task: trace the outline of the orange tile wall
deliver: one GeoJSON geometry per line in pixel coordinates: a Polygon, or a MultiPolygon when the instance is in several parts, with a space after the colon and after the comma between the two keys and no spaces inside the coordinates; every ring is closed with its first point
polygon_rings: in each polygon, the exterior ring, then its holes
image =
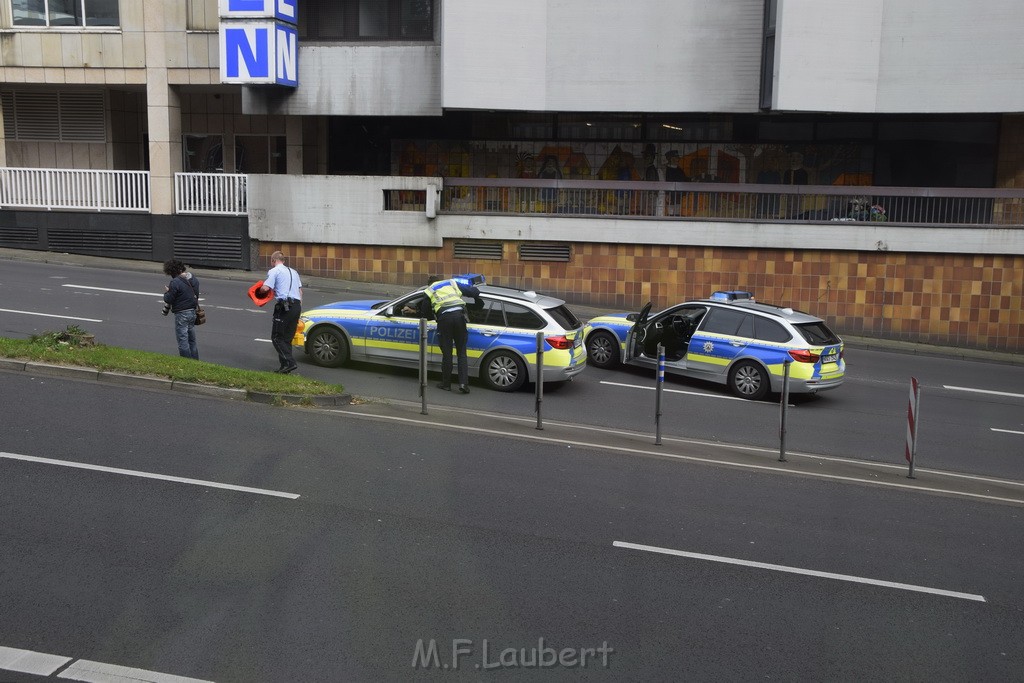
{"type": "Polygon", "coordinates": [[[929,343],[939,345],[1016,352],[1024,351],[1024,257],[878,252],[749,249],[572,243],[570,263],[519,261],[517,242],[504,242],[502,260],[454,260],[450,241],[438,248],[261,243],[259,268],[268,266],[268,255],[279,248],[303,274],[366,282],[419,286],[430,274],[482,272],[490,283],[537,290],[587,305],[619,310],[637,310],[649,300],[658,308],[688,298],[703,297],[717,289],[748,289],[761,301],[787,305],[825,318],[839,333],[929,343]]]}

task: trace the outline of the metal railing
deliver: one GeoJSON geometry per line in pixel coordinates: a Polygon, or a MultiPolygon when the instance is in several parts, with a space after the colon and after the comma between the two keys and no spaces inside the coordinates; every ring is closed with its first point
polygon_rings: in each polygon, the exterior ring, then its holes
{"type": "Polygon", "coordinates": [[[1024,226],[1024,190],[1018,189],[756,185],[720,183],[672,183],[664,182],[445,178],[441,210],[448,213],[533,214],[588,217],[593,216],[679,219],[799,222],[841,221],[884,221],[915,224],[995,225],[1024,226]]]}
{"type": "Polygon", "coordinates": [[[175,210],[176,214],[194,214],[247,215],[247,174],[207,173],[176,173],[174,182],[175,210]]]}
{"type": "Polygon", "coordinates": [[[150,177],[147,171],[122,171],[0,167],[0,206],[8,208],[29,208],[51,210],[122,211],[150,212],[150,177]]]}

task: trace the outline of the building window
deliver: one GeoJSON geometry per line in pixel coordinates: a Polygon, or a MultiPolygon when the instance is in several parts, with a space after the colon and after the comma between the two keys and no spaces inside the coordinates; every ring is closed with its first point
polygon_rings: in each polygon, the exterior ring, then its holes
{"type": "Polygon", "coordinates": [[[304,0],[299,11],[299,38],[310,40],[395,40],[421,41],[433,39],[434,0],[304,0]]]}
{"type": "Polygon", "coordinates": [[[771,110],[773,97],[775,45],[776,38],[777,0],[766,0],[764,6],[764,20],[761,71],[760,104],[762,110],[771,110]]]}
{"type": "Polygon", "coordinates": [[[248,135],[235,135],[235,144],[236,172],[241,173],[264,174],[286,174],[286,136],[248,135]]]}
{"type": "Polygon", "coordinates": [[[118,0],[11,0],[13,26],[18,27],[114,27],[119,26],[118,0]]]}

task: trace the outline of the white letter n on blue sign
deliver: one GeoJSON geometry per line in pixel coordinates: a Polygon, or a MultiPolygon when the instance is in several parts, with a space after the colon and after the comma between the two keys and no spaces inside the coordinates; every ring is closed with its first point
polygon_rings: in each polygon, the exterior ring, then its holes
{"type": "Polygon", "coordinates": [[[249,29],[233,28],[224,32],[226,67],[227,77],[236,78],[268,78],[270,73],[270,64],[268,38],[268,30],[264,28],[249,29]],[[245,66],[244,72],[240,70],[239,59],[240,55],[245,66]]]}

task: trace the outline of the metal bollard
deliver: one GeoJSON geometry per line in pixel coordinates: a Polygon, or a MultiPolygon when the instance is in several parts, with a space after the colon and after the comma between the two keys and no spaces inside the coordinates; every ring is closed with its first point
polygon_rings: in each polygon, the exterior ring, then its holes
{"type": "Polygon", "coordinates": [[[543,367],[543,358],[544,352],[543,348],[544,340],[544,336],[541,331],[536,334],[536,357],[537,375],[535,379],[535,411],[537,415],[537,422],[536,429],[543,430],[541,405],[543,401],[543,378],[544,374],[543,367]]]}
{"type": "Polygon", "coordinates": [[[787,358],[784,362],[783,385],[781,397],[780,416],[780,447],[779,462],[787,462],[786,455],[786,423],[789,393],[790,370],[791,360],[787,358]]]}
{"type": "Polygon", "coordinates": [[[419,370],[421,406],[421,415],[427,415],[427,405],[426,390],[428,382],[427,363],[427,322],[425,318],[420,318],[419,323],[419,370]]]}
{"type": "Polygon", "coordinates": [[[915,479],[914,472],[916,457],[918,434],[920,399],[921,392],[919,382],[915,377],[911,377],[911,387],[908,405],[907,418],[908,416],[907,441],[905,453],[909,468],[907,478],[911,479],[915,479]]]}
{"type": "Polygon", "coordinates": [[[658,365],[656,383],[656,436],[655,445],[662,445],[661,427],[662,405],[662,399],[664,382],[665,366],[665,349],[662,344],[658,344],[657,348],[658,356],[658,365]]]}

